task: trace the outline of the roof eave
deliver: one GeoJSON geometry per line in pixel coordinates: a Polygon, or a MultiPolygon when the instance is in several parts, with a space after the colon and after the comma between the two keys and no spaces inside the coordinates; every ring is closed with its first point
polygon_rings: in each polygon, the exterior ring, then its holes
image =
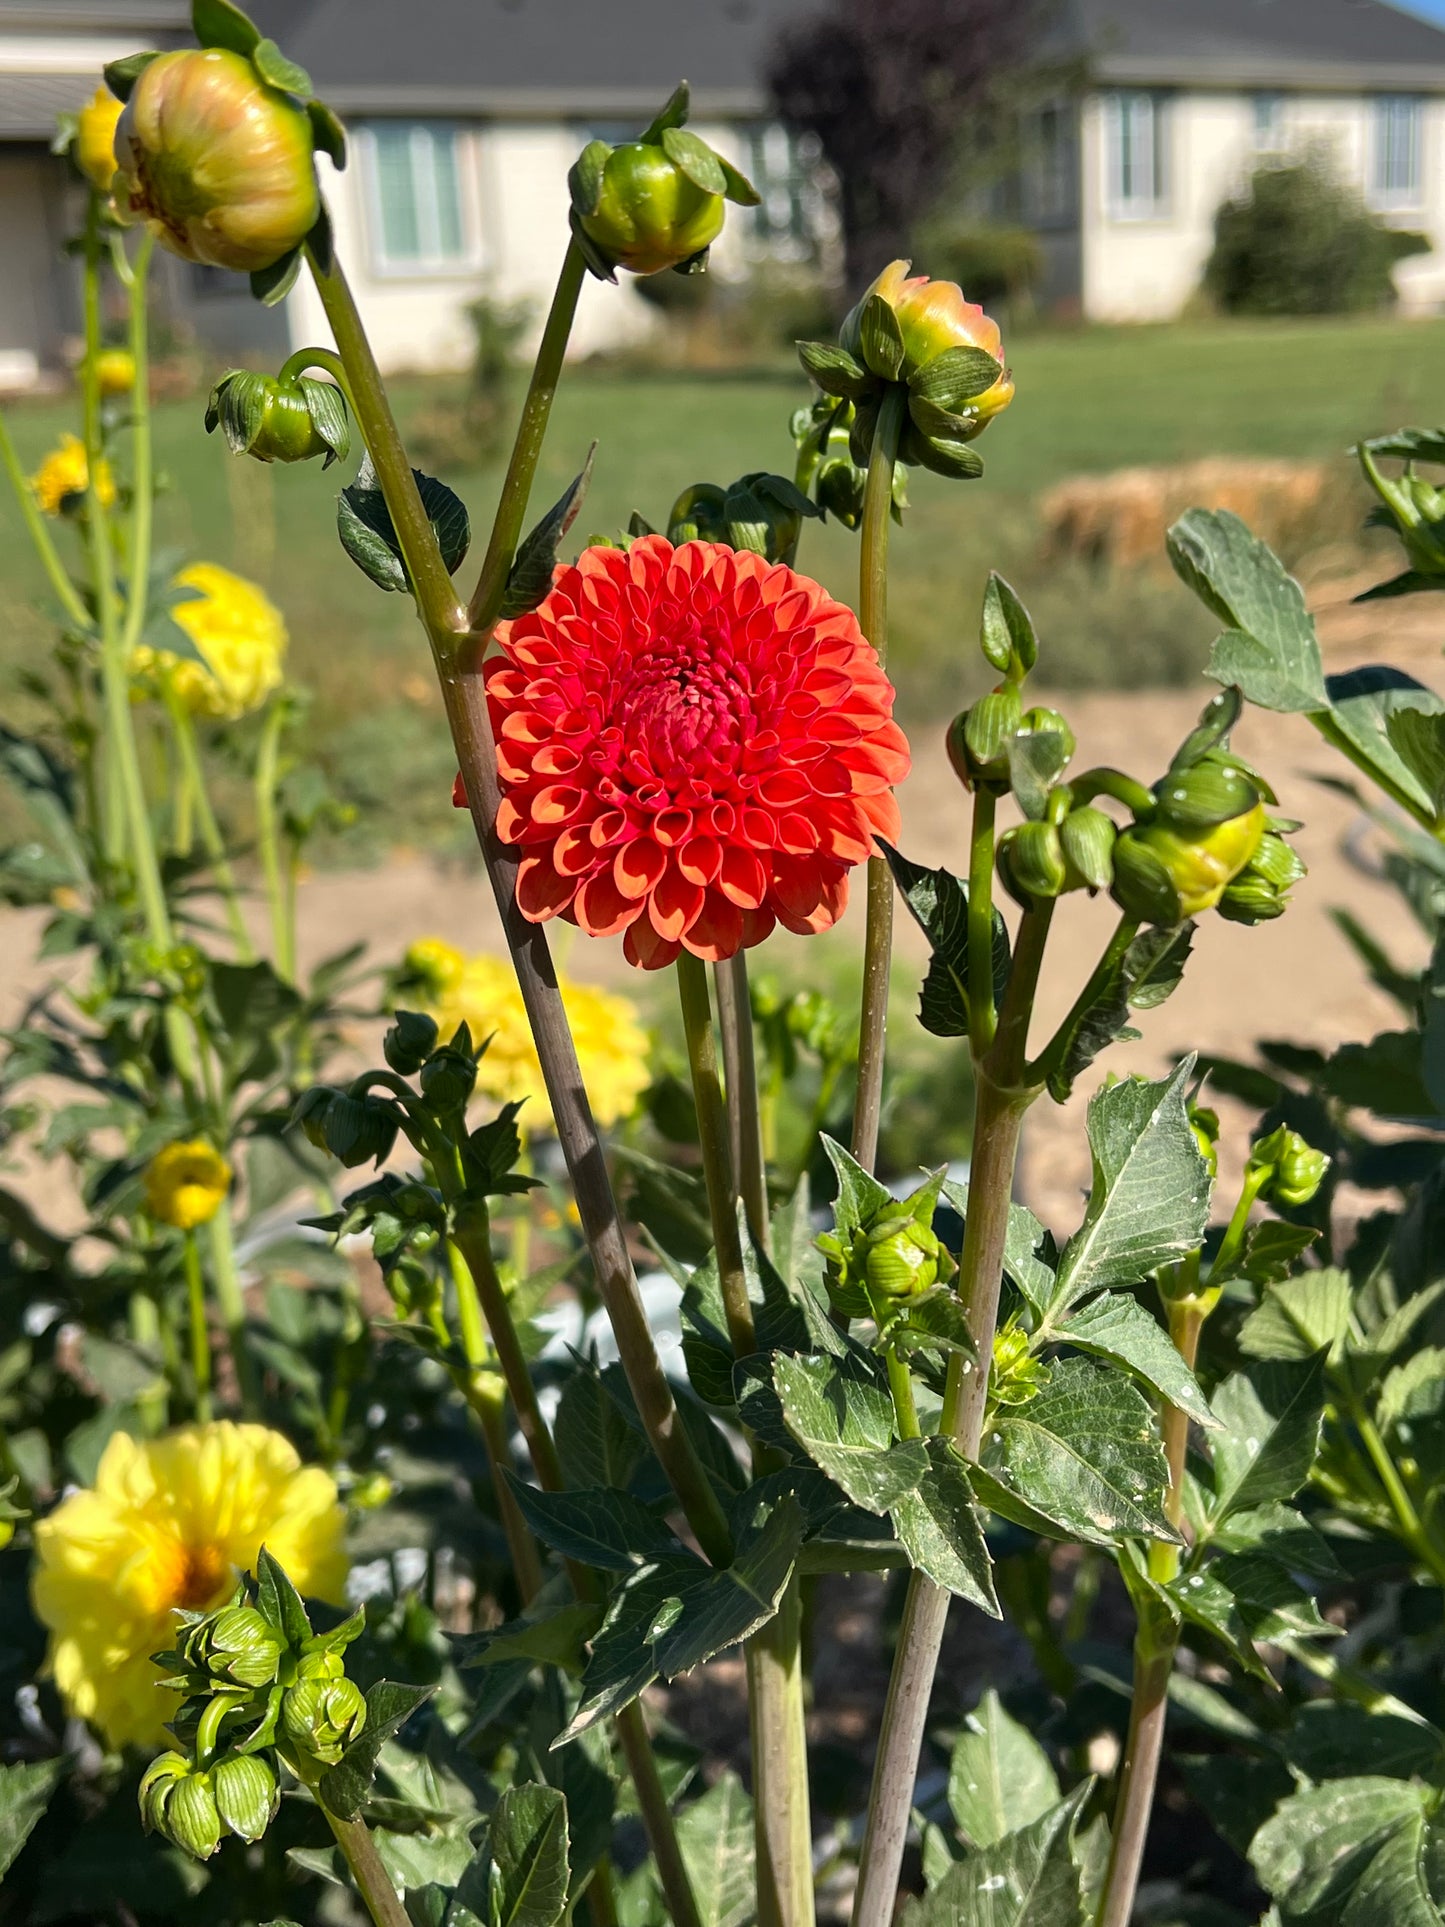
{"type": "Polygon", "coordinates": [[[1315,61],[1281,55],[1274,57],[1256,55],[1191,58],[1186,62],[1172,63],[1158,57],[1111,53],[1096,57],[1090,68],[1091,80],[1100,85],[1149,86],[1179,89],[1228,87],[1299,92],[1318,91],[1359,94],[1380,92],[1445,93],[1445,64],[1438,65],[1315,61]]]}
{"type": "MultiPolygon", "coordinates": [[[[410,116],[467,119],[480,118],[523,122],[636,120],[641,127],[655,115],[659,96],[658,86],[600,89],[499,88],[422,84],[349,85],[342,83],[325,87],[326,102],[341,114],[362,117],[410,116]]],[[[722,89],[693,88],[690,113],[693,121],[761,118],[770,112],[765,94],[754,88],[722,89]]]]}

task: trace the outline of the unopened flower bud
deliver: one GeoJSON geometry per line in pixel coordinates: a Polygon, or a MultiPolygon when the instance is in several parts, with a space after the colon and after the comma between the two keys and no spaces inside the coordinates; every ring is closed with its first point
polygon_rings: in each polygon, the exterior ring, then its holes
{"type": "Polygon", "coordinates": [[[341,390],[334,384],[305,375],[281,377],[234,369],[223,376],[212,390],[204,421],[208,434],[220,427],[233,454],[248,454],[263,462],[293,463],[321,456],[324,468],[347,455],[350,444],[349,421],[341,390]]]}
{"type": "Polygon", "coordinates": [[[804,519],[818,513],[794,484],[783,477],[754,471],[726,489],[714,484],[697,484],[681,493],[669,514],[667,537],[675,546],[691,540],[702,540],[758,553],[770,561],[788,561],[795,552],[804,519]]]}
{"type": "Polygon", "coordinates": [[[220,1819],[232,1833],[249,1842],[261,1839],[279,1807],[279,1793],[275,1777],[269,1765],[258,1755],[232,1752],[217,1760],[210,1770],[212,1794],[220,1819]]]}
{"type": "Polygon", "coordinates": [[[1047,1380],[1048,1370],[1044,1362],[1031,1355],[1028,1334],[1018,1326],[1009,1325],[997,1331],[994,1340],[988,1391],[991,1398],[1001,1405],[1026,1404],[1047,1380]]]}
{"type": "Polygon", "coordinates": [[[218,1850],[225,1828],[216,1803],[210,1775],[176,1753],[169,1753],[154,1762],[142,1781],[139,1796],[143,1819],[148,1829],[159,1833],[196,1859],[207,1860],[218,1850]]]}
{"type": "Polygon", "coordinates": [[[109,348],[101,351],[96,358],[96,375],[102,398],[111,399],[130,392],[134,386],[136,375],[136,363],[133,354],[125,348],[109,348]]]}
{"type": "Polygon", "coordinates": [[[422,1092],[432,1110],[439,1115],[458,1113],[464,1110],[471,1097],[477,1075],[477,1064],[469,1048],[453,1043],[434,1052],[419,1074],[422,1092]]]}
{"type": "Polygon", "coordinates": [[[277,1674],[285,1644],[281,1635],[261,1613],[251,1606],[226,1606],[188,1629],[181,1642],[181,1651],[189,1667],[220,1683],[257,1688],[272,1684],[277,1674]]]}
{"type": "Polygon", "coordinates": [[[382,1163],[392,1150],[398,1127],[397,1115],[385,1101],[366,1095],[357,1097],[338,1089],[315,1086],[300,1098],[292,1117],[312,1143],[334,1156],[349,1169],[368,1162],[382,1163]]]}
{"type": "Polygon", "coordinates": [[[1433,486],[1408,462],[1400,478],[1387,478],[1379,471],[1370,448],[1362,444],[1359,454],[1363,470],[1395,525],[1413,572],[1428,578],[1445,578],[1445,492],[1433,486]]]}
{"type": "Polygon", "coordinates": [[[1018,733],[1028,735],[1050,735],[1059,737],[1059,767],[1061,772],[1073,758],[1077,745],[1073,729],[1061,712],[1050,707],[1034,706],[1024,712],[1021,718],[1018,733]]]}
{"type": "Polygon", "coordinates": [[[303,1678],[286,1691],[282,1701],[281,1724],[285,1737],[298,1751],[326,1764],[334,1764],[364,1727],[367,1712],[365,1699],[358,1687],[348,1678],[303,1678]]]}
{"type": "Polygon", "coordinates": [[[193,1771],[193,1763],[185,1756],[173,1750],[158,1755],[146,1770],[138,1790],[138,1802],[145,1832],[162,1831],[167,1803],[176,1785],[193,1771]]]}
{"type": "Polygon", "coordinates": [[[1156,788],[1155,821],[1186,836],[1206,832],[1226,822],[1243,817],[1261,801],[1260,788],[1252,773],[1229,751],[1216,748],[1185,768],[1172,770],[1156,788]]]}
{"type": "Polygon", "coordinates": [[[419,1071],[437,1045],[439,1030],[435,1019],[424,1013],[398,1009],[393,1023],[383,1037],[383,1053],[390,1068],[402,1076],[413,1076],[419,1071]]]}
{"type": "Polygon", "coordinates": [[[76,116],[76,129],[70,152],[77,166],[97,192],[103,195],[109,194],[117,166],[114,143],[116,128],[123,111],[122,103],[102,85],[76,116]]]}
{"type": "Polygon", "coordinates": [[[1011,680],[988,693],[954,719],[947,737],[948,756],[955,772],[968,789],[986,783],[1006,791],[1010,776],[1006,745],[1022,724],[1022,707],[1017,686],[1011,680]]]}
{"type": "Polygon", "coordinates": [[[1225,890],[1218,905],[1220,915],[1230,921],[1251,925],[1272,920],[1283,914],[1288,905],[1290,889],[1307,874],[1304,862],[1280,834],[1272,830],[1266,832],[1254,857],[1225,890]]]}
{"type": "Polygon", "coordinates": [[[1113,880],[1113,853],[1118,834],[1117,827],[1109,816],[1093,806],[1085,805],[1070,811],[1059,827],[1059,840],[1067,871],[1066,889],[1086,888],[1092,892],[1110,888],[1113,880]]]}
{"type": "Polygon", "coordinates": [[[1310,1147],[1300,1134],[1281,1125],[1254,1145],[1247,1167],[1248,1175],[1264,1177],[1257,1195],[1289,1209],[1298,1209],[1308,1204],[1317,1193],[1331,1162],[1328,1156],[1310,1147]]]}
{"type": "Polygon", "coordinates": [[[931,1228],[910,1219],[899,1227],[879,1226],[867,1237],[863,1268],[870,1293],[875,1299],[897,1299],[917,1296],[953,1272],[953,1259],[931,1228]]]}
{"type": "Polygon", "coordinates": [[[240,272],[265,270],[301,244],[317,221],[320,206],[311,120],[296,100],[264,81],[248,58],[221,46],[162,53],[141,71],[115,131],[115,151],[122,179],[116,188],[133,214],[144,218],[166,247],[184,258],[240,272]]]}
{"type": "Polygon", "coordinates": [[[1024,909],[1032,909],[1042,902],[1057,898],[1068,885],[1068,872],[1059,831],[1051,823],[1030,821],[1009,830],[998,840],[997,863],[999,875],[1010,894],[1024,909]]]}
{"type": "Polygon", "coordinates": [[[1126,914],[1162,926],[1175,925],[1218,905],[1228,884],[1250,863],[1264,834],[1266,820],[1263,805],[1256,803],[1252,809],[1195,837],[1187,837],[1154,820],[1133,825],[1119,836],[1113,851],[1113,895],[1126,914]]]}

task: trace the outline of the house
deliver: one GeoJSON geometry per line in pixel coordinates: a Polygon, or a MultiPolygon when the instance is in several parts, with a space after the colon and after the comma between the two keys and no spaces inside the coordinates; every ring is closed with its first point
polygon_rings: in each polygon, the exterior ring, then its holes
{"type": "Polygon", "coordinates": [[[1055,49],[1086,58],[1087,83],[1076,97],[1047,104],[1030,115],[1014,210],[1039,236],[1045,259],[1042,305],[1102,321],[1152,321],[1175,317],[1197,289],[1212,246],[1214,213],[1263,160],[1320,151],[1385,220],[1427,236],[1433,250],[1399,264],[1395,278],[1404,310],[1433,313],[1445,305],[1445,31],[1377,0],[1072,0],[1055,49]]]}
{"type": "MultiPolygon", "coordinates": [[[[473,349],[467,306],[481,296],[531,303],[539,326],[567,239],[567,171],[587,140],[635,137],[683,76],[692,82],[692,126],[753,178],[763,197],[758,209],[732,209],[711,265],[722,278],[743,279],[757,259],[813,262],[834,243],[835,224],[816,147],[769,118],[764,73],[776,34],[818,0],[719,0],[679,6],[672,0],[253,0],[248,9],[342,116],[351,134],[350,164],[341,175],[320,161],[340,251],[384,370],[464,367],[473,349]]],[[[23,229],[22,273],[0,276],[0,384],[20,385],[56,361],[64,334],[75,326],[71,270],[52,265],[59,241],[74,225],[80,198],[46,148],[57,111],[75,107],[94,89],[102,62],[145,45],[179,44],[190,10],[177,0],[0,0],[0,240],[23,229]]],[[[306,276],[277,311],[259,307],[241,276],[178,263],[170,272],[176,304],[211,348],[237,358],[279,360],[293,347],[331,339],[306,276]]],[[[588,281],[572,343],[580,354],[622,345],[659,326],[659,315],[623,276],[620,290],[588,281]]]]}

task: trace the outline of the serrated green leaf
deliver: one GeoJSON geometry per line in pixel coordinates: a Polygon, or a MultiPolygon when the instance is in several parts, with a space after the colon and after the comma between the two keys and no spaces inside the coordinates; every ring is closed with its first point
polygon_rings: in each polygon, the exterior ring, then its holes
{"type": "Polygon", "coordinates": [[[583,1662],[583,1648],[599,1629],[603,1615],[600,1606],[570,1597],[570,1586],[563,1583],[545,1587],[518,1617],[482,1634],[458,1637],[455,1642],[461,1668],[474,1668],[524,1661],[530,1666],[542,1664],[580,1673],[583,1662]]]}
{"type": "Polygon", "coordinates": [[[1351,1326],[1352,1285],[1348,1273],[1332,1268],[1305,1272],[1267,1285],[1260,1304],[1241,1325],[1238,1341],[1241,1350],[1252,1358],[1305,1360],[1324,1348],[1334,1360],[1340,1355],[1351,1326]]]}
{"type": "Polygon", "coordinates": [[[1093,1161],[1093,1183],[1085,1219],[1061,1255],[1050,1315],[1103,1287],[1133,1282],[1201,1247],[1208,1219],[1211,1179],[1187,1116],[1187,1089],[1195,1071],[1192,1057],[1158,1083],[1132,1077],[1101,1089],[1089,1103],[1087,1126],[1093,1161]]]}
{"type": "Polygon", "coordinates": [[[933,1435],[924,1441],[928,1461],[916,1487],[896,1500],[889,1511],[894,1530],[912,1565],[940,1587],[964,1599],[994,1617],[1002,1617],[993,1585],[992,1568],[980,1513],[975,1501],[965,1462],[947,1440],[933,1435]]]}
{"type": "MultiPolygon", "coordinates": [[[[1037,1318],[1041,1317],[1054,1292],[1055,1270],[1042,1254],[1053,1251],[1051,1236],[1039,1219],[1022,1204],[1010,1203],[1003,1265],[1004,1273],[1022,1294],[1037,1318]]],[[[969,1192],[968,1184],[946,1179],[942,1186],[942,1196],[962,1218],[967,1219],[969,1192]]]]}
{"type": "Polygon", "coordinates": [[[312,1636],[312,1628],[299,1593],[282,1566],[263,1544],[258,1553],[256,1571],[258,1609],[292,1647],[298,1647],[312,1636]]]}
{"type": "Polygon", "coordinates": [[[1236,1512],[1216,1527],[1211,1537],[1220,1550],[1262,1553],[1286,1569],[1324,1579],[1339,1579],[1342,1569],[1326,1541],[1302,1514],[1276,1500],[1257,1507],[1236,1512]]]}
{"type": "Polygon", "coordinates": [[[0,1879],[19,1854],[30,1834],[43,1814],[66,1768],[65,1758],[52,1759],[0,1767],[0,1879]]]}
{"type": "Polygon", "coordinates": [[[624,1571],[680,1553],[683,1549],[664,1521],[626,1492],[611,1488],[591,1488],[578,1491],[545,1492],[509,1476],[514,1497],[530,1528],[541,1541],[566,1559],[608,1571],[624,1571]]]}
{"type": "Polygon", "coordinates": [[[1178,1537],[1162,1510],[1168,1474],[1153,1412],[1133,1383],[1121,1374],[1075,1358],[1056,1365],[1045,1387],[1025,1405],[998,1408],[985,1435],[973,1483],[977,1499],[1006,1518],[1020,1518],[1020,1509],[1065,1534],[1107,1546],[1134,1535],[1177,1542],[1178,1537]]]}
{"type": "Polygon", "coordinates": [[[1283,1280],[1291,1274],[1299,1257],[1320,1239],[1320,1231],[1315,1227],[1294,1225],[1270,1218],[1250,1226],[1237,1258],[1228,1265],[1215,1265],[1210,1274],[1211,1285],[1221,1285],[1242,1277],[1260,1287],[1283,1280]]]}
{"type": "Polygon", "coordinates": [[[778,1356],[773,1359],[773,1380],[790,1434],[809,1456],[858,1506],[880,1515],[917,1486],[930,1463],[922,1439],[895,1443],[893,1405],[881,1367],[854,1357],[778,1356]]]}
{"type": "Polygon", "coordinates": [[[1239,1511],[1290,1498],[1304,1484],[1317,1453],[1325,1398],[1325,1359],[1322,1353],[1303,1361],[1264,1361],[1225,1380],[1210,1403],[1221,1428],[1210,1439],[1215,1481],[1211,1517],[1217,1521],[1239,1511]]]}
{"type": "Polygon", "coordinates": [[[567,1911],[568,1867],[568,1823],[566,1799],[557,1789],[544,1784],[532,1783],[506,1788],[499,1800],[487,1832],[493,1872],[488,1927],[556,1927],[567,1911]]]}
{"type": "Polygon", "coordinates": [[[1311,713],[1328,707],[1318,640],[1300,588],[1265,543],[1255,538],[1239,518],[1228,512],[1190,509],[1167,534],[1170,559],[1181,579],[1230,629],[1216,644],[1207,673],[1225,686],[1238,686],[1248,700],[1268,710],[1311,713]]]}
{"type": "Polygon", "coordinates": [[[1381,1429],[1388,1431],[1403,1425],[1438,1423],[1445,1414],[1445,1348],[1430,1346],[1408,1357],[1398,1366],[1387,1373],[1380,1387],[1375,1417],[1381,1429]]]}
{"type": "Polygon", "coordinates": [[[1062,1326],[1049,1332],[1050,1338],[1097,1356],[1112,1360],[1200,1424],[1210,1428],[1216,1423],[1199,1385],[1170,1338],[1150,1312],[1134,1298],[1106,1292],[1074,1312],[1062,1326]]]}
{"type": "Polygon", "coordinates": [[[1445,713],[1398,707],[1388,715],[1386,727],[1391,746],[1430,800],[1437,814],[1445,797],[1445,713]]]}
{"type": "Polygon", "coordinates": [[[500,611],[502,619],[513,619],[533,610],[544,600],[551,587],[560,545],[578,515],[589,485],[597,444],[592,442],[583,467],[564,493],[523,540],[510,570],[500,611]]]}
{"type": "Polygon", "coordinates": [[[1445,1746],[1445,1735],[1423,1718],[1415,1722],[1396,1714],[1372,1711],[1354,1703],[1319,1701],[1301,1707],[1280,1745],[1289,1764],[1309,1779],[1318,1782],[1365,1775],[1405,1780],[1418,1776],[1426,1779],[1438,1771],[1445,1746]]]}
{"type": "Polygon", "coordinates": [[[365,1726],[337,1763],[323,1774],[317,1788],[326,1807],[341,1819],[354,1819],[367,1800],[383,1746],[436,1691],[436,1686],[410,1686],[382,1679],[371,1686],[366,1695],[367,1714],[365,1726]]]}
{"type": "MultiPolygon", "coordinates": [[[[920,1023],[935,1036],[963,1036],[968,1034],[969,967],[967,937],[968,884],[946,870],[918,867],[880,839],[881,847],[906,906],[931,943],[933,955],[920,995],[920,1023]]],[[[993,968],[995,1001],[1000,1000],[1007,983],[1009,956],[1008,931],[998,910],[993,910],[993,968]]]]}
{"type": "Polygon", "coordinates": [[[1171,928],[1151,926],[1139,931],[1112,969],[1097,985],[1095,997],[1081,1009],[1071,1012],[1061,1036],[1057,1055],[1051,1052],[1047,1068],[1047,1087],[1057,1103],[1067,1101],[1078,1075],[1113,1042],[1131,1040],[1139,1035],[1129,1024],[1130,1011],[1156,1009],[1177,989],[1191,953],[1195,927],[1190,921],[1171,928]]]}
{"type": "Polygon", "coordinates": [[[974,1849],[988,1848],[1050,1812],[1060,1801],[1058,1778],[1047,1754],[1028,1730],[1005,1710],[996,1691],[990,1689],[967,1719],[951,1755],[947,1798],[952,1815],[974,1849]]]}
{"type": "Polygon", "coordinates": [[[1087,1781],[1060,1804],[1038,1818],[952,1866],[928,1896],[906,1902],[899,1916],[899,1927],[1011,1927],[1082,1927],[1081,1877],[1072,1852],[1074,1828],[1081,1805],[1092,1789],[1087,1781]]]}
{"type": "MultiPolygon", "coordinates": [[[[1408,1884],[1395,1880],[1396,1857],[1392,1855],[1385,1866],[1386,1884],[1397,1891],[1383,1911],[1361,1912],[1358,1898],[1374,1863],[1391,1841],[1410,1840],[1412,1857],[1417,1856],[1424,1817],[1424,1791],[1412,1784],[1379,1776],[1363,1776],[1301,1791],[1284,1801],[1256,1835],[1248,1857],[1262,1885],[1292,1916],[1322,1914],[1342,1927],[1436,1927],[1439,1919],[1423,1920],[1418,1912],[1398,1912],[1394,1905],[1408,1893],[1408,1884]]],[[[1363,1888],[1373,1905],[1381,1896],[1376,1881],[1363,1888]]]]}

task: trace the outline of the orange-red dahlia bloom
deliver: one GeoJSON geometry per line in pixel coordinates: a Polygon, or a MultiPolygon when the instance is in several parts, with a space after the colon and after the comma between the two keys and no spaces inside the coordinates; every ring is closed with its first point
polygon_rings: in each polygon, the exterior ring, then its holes
{"type": "Polygon", "coordinates": [[[849,871],[870,855],[876,835],[895,841],[900,820],[891,790],[910,768],[907,741],[891,716],[894,692],[851,612],[793,569],[721,545],[648,536],[625,550],[597,547],[560,571],[540,608],[498,628],[501,653],[486,679],[503,793],[497,826],[501,840],[519,848],[518,905],[533,922],[561,915],[595,936],[623,934],[627,959],[649,970],[671,963],[683,948],[711,961],[763,940],[777,923],[802,934],[830,928],[846,906],[849,871]]]}

